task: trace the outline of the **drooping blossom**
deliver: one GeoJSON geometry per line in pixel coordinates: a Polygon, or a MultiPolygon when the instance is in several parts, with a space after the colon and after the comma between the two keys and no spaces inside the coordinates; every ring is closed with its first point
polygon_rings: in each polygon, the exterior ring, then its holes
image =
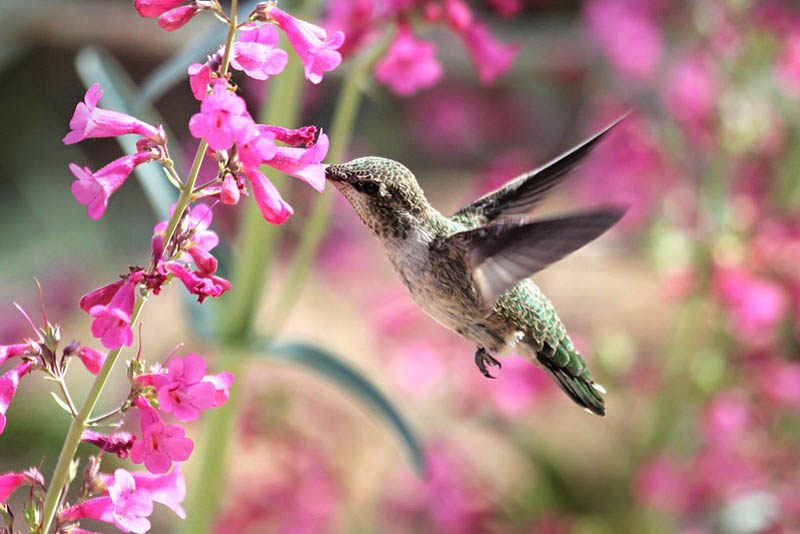
{"type": "Polygon", "coordinates": [[[283,49],[275,48],[279,41],[279,33],[274,26],[266,24],[255,28],[245,27],[240,34],[239,41],[233,44],[230,63],[233,68],[243,71],[252,78],[259,80],[267,80],[269,76],[278,74],[283,71],[288,61],[288,55],[283,49]]]}
{"type": "Polygon", "coordinates": [[[223,405],[230,397],[230,388],[233,384],[234,380],[234,375],[230,372],[225,371],[220,373],[205,376],[203,380],[213,385],[215,389],[215,394],[212,406],[217,407],[223,405]]]}
{"type": "Polygon", "coordinates": [[[175,275],[182,282],[189,292],[198,297],[198,302],[202,302],[205,298],[210,296],[215,298],[220,296],[232,287],[229,281],[216,275],[204,272],[202,270],[192,271],[186,268],[182,263],[174,261],[164,262],[164,267],[168,273],[175,275]]]}
{"type": "Polygon", "coordinates": [[[276,152],[273,158],[264,163],[284,173],[304,181],[318,191],[322,192],[325,185],[325,171],[322,162],[327,155],[329,144],[328,136],[321,132],[315,145],[309,148],[283,147],[277,147],[276,152]]]}
{"type": "Polygon", "coordinates": [[[68,145],[90,138],[113,137],[133,133],[152,140],[156,143],[164,143],[163,131],[156,127],[123,113],[107,110],[97,107],[97,103],[103,95],[98,83],[94,83],[87,91],[83,102],[78,103],[73,116],[69,123],[71,130],[64,138],[63,142],[68,145]]]}
{"type": "Polygon", "coordinates": [[[82,168],[73,162],[68,167],[77,180],[72,183],[71,190],[76,200],[81,204],[87,206],[87,215],[91,218],[96,220],[102,217],[107,207],[108,199],[124,182],[135,167],[153,159],[153,154],[149,150],[134,154],[126,155],[111,162],[94,173],[87,167],[82,168]]]}
{"type": "Polygon", "coordinates": [[[84,429],[81,437],[81,441],[93,444],[103,451],[112,453],[123,459],[128,457],[129,451],[135,442],[136,436],[128,432],[122,431],[116,431],[109,435],[97,432],[90,429],[84,429]]]}
{"type": "Polygon", "coordinates": [[[98,374],[107,357],[107,354],[101,351],[96,350],[86,346],[81,346],[77,354],[80,359],[88,371],[93,374],[98,374]]]}
{"type": "Polygon", "coordinates": [[[505,44],[498,41],[491,33],[485,24],[476,21],[463,29],[455,29],[462,39],[477,69],[480,81],[485,84],[491,83],[510,69],[519,50],[518,46],[514,44],[505,44]]]}
{"type": "Polygon", "coordinates": [[[141,416],[140,423],[143,438],[137,440],[130,451],[131,461],[136,464],[144,462],[146,469],[154,474],[162,474],[168,472],[174,461],[185,461],[190,455],[193,449],[193,441],[185,437],[185,432],[183,428],[177,425],[165,425],[157,411],[143,397],[137,397],[135,404],[139,408],[141,416]]]}
{"type": "Polygon", "coordinates": [[[11,472],[0,475],[0,504],[4,504],[13,492],[22,485],[39,486],[44,487],[44,478],[37,468],[33,467],[21,472],[11,472]]]}
{"type": "Polygon", "coordinates": [[[206,138],[209,147],[215,150],[227,150],[231,148],[234,142],[242,138],[254,124],[247,114],[244,100],[228,89],[224,81],[220,81],[213,85],[212,93],[203,99],[200,112],[192,116],[189,123],[190,132],[196,138],[206,138]]]}
{"type": "Polygon", "coordinates": [[[423,89],[431,87],[440,80],[443,70],[436,57],[436,48],[434,42],[424,41],[416,38],[409,27],[406,26],[399,30],[388,51],[375,67],[375,76],[378,81],[388,86],[397,94],[403,96],[409,96],[423,89]]]}
{"type": "Polygon", "coordinates": [[[168,11],[177,7],[184,3],[187,0],[134,0],[134,6],[141,17],[149,18],[150,17],[157,17],[168,11]]]}
{"type": "Polygon", "coordinates": [[[139,279],[132,276],[123,284],[119,288],[107,304],[95,304],[89,310],[89,314],[95,318],[91,327],[92,334],[108,349],[116,349],[124,345],[129,347],[133,340],[133,334],[130,325],[135,299],[135,289],[139,279]]]}
{"type": "Polygon", "coordinates": [[[304,126],[299,128],[293,129],[270,125],[257,125],[258,129],[264,132],[270,132],[274,135],[274,139],[293,147],[304,146],[310,149],[314,144],[314,140],[317,130],[317,126],[304,126]]]}
{"type": "Polygon", "coordinates": [[[6,424],[6,414],[10,404],[18,388],[20,378],[29,372],[35,367],[35,363],[31,362],[23,362],[16,367],[2,375],[0,378],[0,434],[4,431],[6,424]]]}
{"type": "Polygon", "coordinates": [[[99,305],[108,305],[112,299],[126,281],[122,280],[117,280],[94,290],[81,297],[79,305],[84,312],[89,313],[92,307],[99,305]]]}
{"type": "Polygon", "coordinates": [[[245,173],[249,180],[252,193],[256,201],[257,205],[263,216],[267,221],[273,224],[282,224],[293,212],[292,207],[284,200],[277,189],[267,177],[255,169],[246,169],[245,173]]]}
{"type": "MultiPolygon", "coordinates": [[[[186,495],[186,484],[178,464],[167,475],[157,475],[144,471],[134,471],[130,472],[134,480],[137,489],[144,490],[148,492],[152,501],[163,504],[181,518],[187,517],[185,511],[181,505],[186,495]]],[[[99,477],[106,486],[114,485],[114,475],[100,473],[99,477]]]]}
{"type": "Polygon", "coordinates": [[[179,6],[164,13],[159,17],[158,24],[160,27],[166,31],[173,31],[179,29],[191,20],[200,10],[196,5],[192,4],[184,6],[179,6]]]}
{"type": "Polygon", "coordinates": [[[108,496],[95,497],[59,512],[58,516],[59,522],[68,522],[83,518],[90,518],[113,524],[124,532],[133,532],[137,534],[143,534],[150,529],[150,522],[147,518],[153,513],[153,497],[147,489],[137,487],[134,477],[126,470],[120,468],[115,471],[113,482],[107,485],[108,496]]]}
{"type": "Polygon", "coordinates": [[[31,345],[28,343],[19,343],[21,344],[4,345],[0,345],[0,365],[5,362],[8,358],[22,355],[28,353],[31,349],[31,345]]]}
{"type": "Polygon", "coordinates": [[[261,4],[265,6],[264,11],[269,20],[273,21],[283,30],[296,53],[304,65],[305,78],[315,84],[321,83],[324,73],[335,69],[341,62],[342,56],[337,50],[343,45],[345,36],[341,31],[335,31],[329,36],[323,28],[296,18],[281,10],[273,4],[261,4]]]}

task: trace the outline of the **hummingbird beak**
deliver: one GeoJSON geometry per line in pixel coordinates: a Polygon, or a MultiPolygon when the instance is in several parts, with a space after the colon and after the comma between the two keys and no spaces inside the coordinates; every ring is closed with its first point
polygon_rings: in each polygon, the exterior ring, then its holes
{"type": "Polygon", "coordinates": [[[325,165],[325,175],[328,180],[335,182],[348,182],[347,177],[347,173],[342,169],[340,165],[325,165]]]}

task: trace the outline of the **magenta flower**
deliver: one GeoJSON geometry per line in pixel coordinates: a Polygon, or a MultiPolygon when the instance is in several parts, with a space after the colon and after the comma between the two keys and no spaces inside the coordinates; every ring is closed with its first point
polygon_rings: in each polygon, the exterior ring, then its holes
{"type": "Polygon", "coordinates": [[[770,340],[780,322],[785,316],[788,305],[787,300],[780,286],[765,280],[757,278],[737,267],[718,267],[714,275],[714,288],[728,314],[731,324],[732,333],[741,340],[753,344],[761,344],[770,340]]]}
{"type": "Polygon", "coordinates": [[[288,55],[284,50],[275,48],[279,41],[279,33],[272,25],[266,24],[256,28],[244,28],[240,35],[239,41],[233,44],[230,63],[233,68],[243,71],[252,78],[260,80],[267,80],[269,76],[278,74],[283,71],[288,61],[288,55]]]}
{"type": "Polygon", "coordinates": [[[0,475],[0,504],[4,504],[15,490],[22,485],[28,485],[44,487],[44,479],[38,469],[34,468],[30,468],[22,472],[17,473],[11,472],[0,475]]]}
{"type": "Polygon", "coordinates": [[[162,474],[168,472],[173,461],[185,461],[190,455],[193,449],[193,443],[190,439],[185,437],[185,430],[177,425],[165,425],[158,413],[143,397],[137,397],[135,403],[141,413],[140,425],[143,436],[133,446],[130,451],[131,461],[136,464],[144,462],[146,469],[154,474],[162,474]]]}
{"type": "MultiPolygon", "coordinates": [[[[166,506],[181,518],[185,518],[186,514],[181,505],[186,495],[186,488],[185,481],[178,465],[168,475],[156,475],[143,471],[138,471],[130,472],[133,478],[137,489],[146,490],[149,494],[153,502],[158,502],[166,506]]],[[[114,483],[114,476],[100,473],[99,477],[108,487],[114,483]]]]}
{"type": "Polygon", "coordinates": [[[83,102],[78,103],[70,123],[71,131],[64,137],[63,142],[68,145],[90,138],[111,137],[133,133],[152,140],[159,144],[164,142],[163,132],[158,128],[125,114],[95,107],[103,95],[98,83],[94,83],[87,91],[83,102]]]}
{"type": "Polygon", "coordinates": [[[632,490],[636,499],[641,502],[664,512],[679,514],[685,511],[690,506],[690,480],[685,468],[679,465],[671,458],[664,456],[648,460],[640,469],[634,478],[632,490]]]}
{"type": "Polygon", "coordinates": [[[96,350],[86,346],[81,346],[78,352],[78,356],[86,368],[89,372],[96,375],[100,370],[106,359],[107,355],[106,353],[96,350]]]}
{"type": "Polygon", "coordinates": [[[128,432],[120,431],[115,432],[110,435],[103,434],[86,428],[81,435],[81,441],[93,444],[102,450],[116,455],[122,459],[127,458],[130,450],[136,440],[136,436],[128,432]]]}
{"type": "Polygon", "coordinates": [[[171,261],[164,264],[166,271],[174,275],[180,279],[190,293],[198,296],[198,302],[202,302],[207,297],[218,297],[232,288],[229,281],[215,275],[205,273],[201,271],[190,271],[182,263],[171,261]]]}
{"type": "Polygon", "coordinates": [[[704,436],[705,442],[719,450],[729,449],[740,446],[753,421],[753,416],[746,398],[740,393],[733,391],[726,391],[716,395],[707,406],[700,422],[702,435],[704,436]]]}
{"type": "Polygon", "coordinates": [[[245,173],[249,180],[252,193],[263,216],[269,222],[275,224],[281,224],[294,212],[289,204],[284,201],[279,192],[268,178],[255,169],[245,169],[245,173]]]}
{"type": "Polygon", "coordinates": [[[172,413],[179,421],[190,421],[198,419],[202,411],[207,410],[213,407],[216,390],[213,384],[204,381],[206,370],[206,365],[202,357],[196,354],[189,354],[185,358],[175,357],[170,363],[164,384],[158,388],[158,394],[159,408],[166,413],[172,413]]]}
{"type": "Polygon", "coordinates": [[[684,59],[672,70],[666,90],[665,98],[668,110],[679,120],[689,124],[704,122],[710,118],[716,106],[718,89],[716,79],[710,63],[701,56],[691,56],[684,59]]]}
{"type": "Polygon", "coordinates": [[[147,18],[153,17],[157,17],[168,11],[177,7],[184,3],[187,0],[134,0],[134,6],[140,16],[147,18]]]}
{"type": "Polygon", "coordinates": [[[269,132],[274,135],[274,139],[291,146],[299,146],[304,145],[310,148],[314,143],[314,138],[317,130],[316,126],[305,126],[295,129],[290,129],[277,126],[267,125],[256,125],[263,132],[269,132]]]}
{"type": "Polygon", "coordinates": [[[397,94],[403,96],[409,96],[423,89],[431,87],[440,80],[443,70],[436,57],[435,43],[416,39],[409,27],[404,26],[397,34],[391,46],[384,57],[377,64],[375,68],[375,76],[378,81],[388,86],[397,94]]]}
{"type": "Polygon", "coordinates": [[[329,146],[329,141],[326,134],[320,133],[317,143],[310,148],[278,147],[275,156],[264,163],[284,173],[304,181],[318,191],[322,192],[325,185],[325,172],[322,163],[327,154],[329,146]]]}
{"type": "Polygon", "coordinates": [[[477,69],[480,81],[485,84],[491,83],[510,69],[520,48],[515,44],[505,44],[498,41],[490,32],[487,26],[479,22],[475,22],[463,30],[455,29],[462,39],[477,69]]]}
{"type": "Polygon", "coordinates": [[[238,204],[241,194],[238,181],[233,174],[228,173],[223,180],[220,191],[220,200],[223,204],[234,205],[238,204]]]}
{"type": "Polygon", "coordinates": [[[158,24],[160,27],[166,31],[173,31],[180,28],[191,20],[200,10],[197,6],[189,4],[189,5],[177,7],[164,13],[159,17],[158,24]]]}
{"type": "Polygon", "coordinates": [[[7,372],[0,377],[0,434],[4,431],[6,424],[6,414],[10,404],[17,390],[20,378],[32,370],[36,365],[32,362],[24,362],[13,369],[7,372]]]}
{"type": "Polygon", "coordinates": [[[324,29],[308,22],[297,19],[273,5],[268,5],[267,10],[268,17],[278,25],[286,34],[289,41],[305,67],[305,78],[315,84],[321,83],[324,73],[333,70],[341,63],[342,57],[338,50],[344,42],[344,33],[336,31],[329,37],[324,29]]]}
{"type": "Polygon", "coordinates": [[[552,382],[542,369],[519,357],[515,356],[502,360],[503,367],[502,372],[498,375],[497,385],[489,390],[488,394],[496,407],[503,414],[509,417],[520,416],[528,410],[548,391],[552,392],[551,386],[552,382]]]}
{"type": "Polygon", "coordinates": [[[773,400],[791,407],[800,408],[800,363],[775,360],[759,366],[758,381],[761,392],[773,400]]]}
{"type": "Polygon", "coordinates": [[[238,157],[244,169],[256,169],[265,162],[271,159],[275,156],[277,148],[274,143],[275,133],[268,130],[262,125],[257,125],[249,129],[237,142],[238,157]]]}
{"type": "Polygon", "coordinates": [[[114,296],[126,281],[123,280],[118,280],[94,290],[82,297],[79,302],[80,308],[88,314],[93,306],[100,305],[105,305],[109,304],[114,296]]]}
{"type": "Polygon", "coordinates": [[[8,358],[23,355],[28,353],[31,349],[31,345],[28,343],[20,343],[22,344],[4,345],[0,345],[0,365],[2,365],[8,358]]]}
{"type": "Polygon", "coordinates": [[[189,66],[188,70],[190,87],[195,98],[201,101],[205,99],[208,94],[208,88],[211,83],[211,71],[208,64],[202,64],[196,63],[189,66]]]}
{"type": "Polygon", "coordinates": [[[124,156],[115,160],[93,173],[88,167],[80,167],[74,163],[70,163],[69,168],[77,180],[72,183],[71,190],[73,195],[80,204],[87,206],[87,215],[94,220],[101,218],[106,210],[109,198],[124,182],[136,166],[154,159],[152,152],[146,151],[124,156]]]}
{"type": "Polygon", "coordinates": [[[88,313],[96,319],[92,322],[91,330],[93,335],[100,340],[104,347],[115,350],[123,345],[130,346],[133,339],[133,335],[130,324],[135,298],[135,290],[137,279],[132,277],[120,287],[108,304],[98,304],[91,307],[88,313]]]}
{"type": "Polygon", "coordinates": [[[192,116],[189,123],[189,128],[194,138],[207,138],[209,147],[215,150],[227,150],[231,148],[234,142],[242,139],[253,126],[252,120],[246,114],[246,106],[244,100],[228,89],[224,81],[213,85],[212,93],[202,100],[201,112],[192,116]]]}
{"type": "Polygon", "coordinates": [[[785,89],[793,95],[800,95],[800,33],[795,30],[789,34],[783,45],[783,50],[777,68],[778,79],[783,83],[785,89]]]}
{"type": "Polygon", "coordinates": [[[230,392],[229,390],[234,381],[234,375],[227,371],[212,375],[206,375],[203,380],[213,385],[215,389],[215,394],[212,405],[214,408],[222,405],[230,398],[230,392]]]}
{"type": "Polygon", "coordinates": [[[74,521],[80,518],[90,518],[113,524],[124,532],[133,532],[137,534],[142,534],[150,530],[150,523],[147,518],[151,515],[153,508],[153,499],[149,491],[143,488],[137,488],[135,480],[129,472],[120,468],[115,471],[113,482],[107,486],[109,495],[90,499],[79,504],[63,510],[58,515],[59,522],[67,522],[74,521]]]}

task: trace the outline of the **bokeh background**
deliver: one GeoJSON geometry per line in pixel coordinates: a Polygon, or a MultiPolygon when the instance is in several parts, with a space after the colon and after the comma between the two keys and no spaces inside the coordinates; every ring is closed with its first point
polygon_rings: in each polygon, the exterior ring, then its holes
{"type": "MultiPolygon", "coordinates": [[[[632,206],[622,223],[607,235],[533,278],[550,296],[597,379],[608,389],[608,417],[589,416],[570,402],[539,369],[515,357],[504,358],[497,381],[483,379],[473,365],[474,348],[416,310],[380,249],[343,200],[336,197],[327,233],[280,337],[312,341],[333,351],[386,394],[424,445],[429,470],[416,474],[402,446],[381,420],[346,391],[303,366],[253,359],[237,377],[238,398],[222,479],[215,487],[193,488],[194,458],[183,467],[191,491],[211,492],[219,509],[215,533],[671,533],[800,533],[800,7],[793,2],[745,0],[493,0],[469,4],[500,41],[520,46],[510,70],[483,84],[462,42],[444,27],[413,20],[421,36],[434,42],[444,72],[437,84],[402,97],[371,78],[366,85],[349,156],[379,155],[403,161],[417,176],[432,202],[445,214],[558,154],[627,111],[632,113],[539,210],[548,214],[621,201],[632,206]]],[[[61,142],[74,106],[86,90],[75,70],[75,56],[84,45],[106,49],[138,83],[214,23],[203,16],[170,34],[135,14],[130,2],[106,0],[65,2],[5,0],[0,7],[0,229],[0,344],[30,335],[12,300],[38,314],[38,293],[31,276],[40,279],[50,319],[61,323],[64,338],[89,339],[89,320],[76,306],[79,296],[149,257],[149,239],[156,217],[134,179],[113,196],[103,221],[91,221],[69,192],[71,160],[97,168],[121,153],[112,139],[65,147],[61,142]]],[[[0,470],[40,464],[48,477],[69,423],[48,397],[48,384],[27,378],[12,406],[0,444],[0,470]]],[[[178,343],[213,356],[216,352],[191,325],[177,289],[169,288],[142,316],[142,350],[160,360],[178,343]]],[[[269,280],[254,323],[257,331],[269,322],[297,240],[310,213],[314,193],[287,181],[280,186],[296,213],[280,230],[269,280]]],[[[172,149],[195,150],[185,124],[197,107],[183,79],[154,102],[173,132],[172,149]]],[[[342,67],[305,92],[302,122],[328,128],[349,58],[342,67]]],[[[356,23],[385,24],[353,13],[380,11],[380,0],[335,0],[315,19],[355,32],[356,23]]],[[[237,213],[218,209],[214,227],[236,257],[237,213]]],[[[244,93],[256,108],[270,85],[241,80],[244,93]]],[[[155,514],[154,532],[171,532],[179,521],[162,509],[155,514]]],[[[123,368],[105,396],[125,395],[123,368]]],[[[85,373],[73,372],[78,398],[89,384],[85,373]]],[[[188,431],[201,440],[202,423],[188,431]]]]}

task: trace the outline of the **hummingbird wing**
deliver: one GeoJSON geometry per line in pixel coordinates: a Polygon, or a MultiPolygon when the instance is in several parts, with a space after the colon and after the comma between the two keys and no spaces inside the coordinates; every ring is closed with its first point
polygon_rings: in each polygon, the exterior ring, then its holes
{"type": "Polygon", "coordinates": [[[549,219],[514,221],[503,222],[458,233],[447,238],[452,246],[461,251],[472,274],[480,301],[487,311],[492,308],[497,297],[522,280],[543,269],[598,237],[622,218],[625,210],[617,208],[604,208],[593,211],[549,219]]]}
{"type": "Polygon", "coordinates": [[[455,213],[454,218],[467,218],[481,226],[485,225],[500,216],[523,216],[528,213],[583,160],[607,133],[628,115],[624,115],[593,136],[542,166],[514,179],[502,187],[482,197],[455,213]]]}

